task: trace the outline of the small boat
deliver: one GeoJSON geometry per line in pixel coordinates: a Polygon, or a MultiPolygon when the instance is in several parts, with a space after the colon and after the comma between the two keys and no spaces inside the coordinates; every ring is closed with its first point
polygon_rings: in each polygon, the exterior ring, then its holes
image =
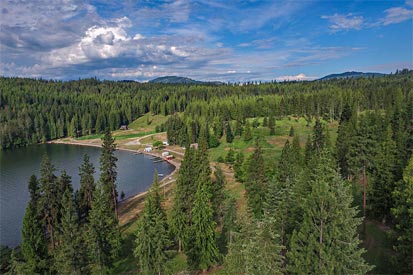
{"type": "Polygon", "coordinates": [[[159,160],[154,160],[153,163],[156,163],[164,161],[164,159],[157,159],[159,160]]]}
{"type": "Polygon", "coordinates": [[[158,172],[158,176],[163,177],[164,175],[165,174],[159,173],[158,172]]]}

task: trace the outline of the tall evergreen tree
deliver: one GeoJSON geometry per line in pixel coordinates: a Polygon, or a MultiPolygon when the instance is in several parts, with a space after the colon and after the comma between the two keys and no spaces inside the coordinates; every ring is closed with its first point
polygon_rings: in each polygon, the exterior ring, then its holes
{"type": "Polygon", "coordinates": [[[146,274],[160,274],[164,271],[167,258],[166,250],[169,244],[167,222],[165,214],[161,204],[162,202],[159,190],[159,181],[157,172],[155,172],[153,184],[145,200],[145,205],[140,218],[136,235],[136,247],[134,251],[135,258],[137,257],[142,271],[146,274]]]}
{"type": "Polygon", "coordinates": [[[270,130],[270,135],[275,135],[275,118],[272,116],[270,116],[268,122],[268,127],[270,130]]]}
{"type": "Polygon", "coordinates": [[[215,241],[215,223],[213,219],[213,209],[211,203],[211,194],[209,188],[211,179],[209,174],[204,171],[198,181],[198,187],[195,196],[194,205],[192,211],[192,222],[190,240],[189,242],[191,246],[188,251],[188,263],[194,268],[198,268],[205,271],[218,261],[218,250],[215,241]]]}
{"type": "Polygon", "coordinates": [[[224,213],[224,209],[225,193],[224,193],[226,182],[225,177],[222,170],[220,166],[215,166],[215,171],[214,173],[215,179],[212,183],[211,188],[211,207],[212,205],[214,219],[218,225],[222,227],[223,222],[222,221],[224,213]]]}
{"type": "Polygon", "coordinates": [[[89,214],[89,220],[87,232],[87,239],[90,261],[93,268],[100,274],[105,274],[112,265],[114,260],[119,255],[121,238],[118,226],[118,222],[112,207],[110,207],[112,200],[109,194],[105,191],[102,183],[98,182],[94,195],[92,203],[92,208],[89,214]]]}
{"type": "Polygon", "coordinates": [[[56,235],[58,245],[54,254],[55,268],[58,274],[88,274],[87,262],[85,263],[83,259],[86,252],[85,248],[86,248],[82,240],[81,232],[79,228],[78,218],[75,207],[72,188],[68,187],[63,195],[62,202],[62,215],[60,227],[56,235]]]}
{"type": "Polygon", "coordinates": [[[48,269],[48,257],[47,240],[45,234],[44,226],[41,220],[42,214],[39,207],[40,193],[39,184],[35,175],[32,175],[29,181],[29,187],[30,199],[27,205],[25,214],[23,219],[22,234],[21,250],[26,264],[25,268],[28,273],[39,274],[46,273],[48,269]]]}
{"type": "Polygon", "coordinates": [[[118,216],[117,197],[118,195],[116,187],[117,172],[116,170],[117,166],[116,163],[118,159],[115,157],[114,153],[116,149],[116,145],[112,136],[110,130],[107,129],[102,140],[102,152],[100,158],[100,170],[101,172],[100,177],[100,181],[103,187],[103,191],[109,194],[110,201],[112,209],[117,217],[118,216]]]}
{"type": "Polygon", "coordinates": [[[304,202],[302,208],[304,212],[303,221],[297,230],[294,231],[290,243],[290,250],[287,254],[289,262],[288,268],[289,272],[296,274],[364,274],[372,268],[365,263],[362,255],[364,251],[359,246],[360,242],[357,233],[357,228],[361,222],[360,218],[356,218],[357,210],[351,206],[352,202],[351,192],[348,185],[343,181],[334,168],[334,163],[327,153],[323,152],[318,157],[316,165],[314,167],[314,177],[309,183],[311,190],[304,202]]]}
{"type": "Polygon", "coordinates": [[[248,205],[254,215],[255,218],[261,218],[263,213],[263,204],[265,200],[265,197],[267,185],[267,178],[265,172],[265,165],[262,153],[262,150],[257,139],[254,152],[250,157],[248,167],[247,167],[245,184],[246,194],[248,205]]]}
{"type": "Polygon", "coordinates": [[[42,218],[46,226],[47,232],[49,233],[51,245],[51,250],[53,250],[55,246],[55,231],[58,224],[59,213],[60,209],[59,190],[57,182],[58,180],[57,176],[54,174],[56,170],[54,166],[50,161],[47,155],[44,155],[41,165],[40,173],[41,175],[40,180],[40,184],[41,198],[39,202],[42,213],[42,218]]]}
{"type": "Polygon", "coordinates": [[[396,160],[395,155],[397,151],[395,143],[392,139],[392,130],[388,125],[386,136],[379,149],[378,153],[375,157],[375,166],[373,170],[372,180],[369,186],[368,199],[368,203],[367,203],[370,215],[375,218],[380,220],[382,219],[385,221],[389,219],[391,215],[391,207],[393,206],[392,193],[394,189],[395,175],[394,177],[396,160]]]}
{"type": "Polygon", "coordinates": [[[408,274],[413,272],[413,265],[411,260],[413,253],[413,180],[413,155],[412,155],[409,162],[404,171],[403,176],[403,180],[397,182],[396,186],[392,194],[394,202],[394,206],[391,211],[395,218],[396,228],[398,235],[395,248],[399,256],[397,257],[398,261],[398,267],[400,268],[396,273],[403,274],[408,274]]]}
{"type": "Polygon", "coordinates": [[[95,188],[94,176],[95,170],[90,160],[89,156],[86,153],[83,158],[83,162],[79,169],[80,183],[80,187],[77,198],[79,207],[79,216],[81,220],[85,219],[88,215],[91,208],[93,199],[93,195],[95,188]]]}
{"type": "Polygon", "coordinates": [[[247,121],[246,120],[245,126],[244,137],[244,141],[249,141],[253,138],[252,133],[252,131],[250,123],[247,121]]]}
{"type": "Polygon", "coordinates": [[[274,217],[266,217],[266,219],[260,220],[255,220],[244,216],[244,220],[241,221],[241,232],[234,234],[234,241],[229,246],[229,250],[225,260],[225,270],[228,275],[233,274],[269,275],[283,274],[283,270],[282,265],[283,257],[281,254],[282,247],[279,243],[278,235],[273,230],[274,217]]]}
{"type": "Polygon", "coordinates": [[[234,138],[234,136],[232,132],[231,126],[229,120],[226,124],[226,132],[225,130],[226,135],[226,139],[227,143],[232,143],[234,138]]]}
{"type": "Polygon", "coordinates": [[[170,225],[171,230],[178,240],[178,250],[181,251],[182,245],[185,250],[187,241],[191,218],[191,214],[194,200],[194,195],[197,189],[197,185],[195,180],[197,175],[194,170],[197,168],[194,166],[196,162],[195,149],[191,148],[187,148],[179,170],[173,202],[171,214],[170,225]]]}
{"type": "Polygon", "coordinates": [[[243,155],[242,151],[238,151],[236,156],[234,164],[234,176],[237,181],[242,182],[244,181],[244,153],[243,155]]]}

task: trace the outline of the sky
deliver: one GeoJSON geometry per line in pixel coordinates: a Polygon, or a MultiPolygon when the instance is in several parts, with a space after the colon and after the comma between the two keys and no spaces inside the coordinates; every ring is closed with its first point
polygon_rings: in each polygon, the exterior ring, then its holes
{"type": "Polygon", "coordinates": [[[105,0],[100,1],[70,0],[0,0],[0,75],[65,80],[93,77],[101,79],[146,81],[157,77],[173,75],[189,77],[197,80],[233,82],[284,80],[311,80],[333,73],[356,71],[389,73],[401,68],[413,68],[413,0],[366,1],[360,0],[315,1],[311,0],[282,1],[180,0],[175,1],[105,0]]]}

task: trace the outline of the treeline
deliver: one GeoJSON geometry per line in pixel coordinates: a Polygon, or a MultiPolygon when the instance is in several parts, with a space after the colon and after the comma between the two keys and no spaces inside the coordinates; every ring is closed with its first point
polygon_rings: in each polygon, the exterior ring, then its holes
{"type": "MultiPolygon", "coordinates": [[[[413,77],[408,74],[403,74],[379,78],[345,79],[320,82],[286,83],[274,84],[262,84],[274,88],[274,94],[266,94],[252,95],[245,97],[234,95],[223,98],[212,98],[208,100],[194,100],[188,104],[183,114],[173,116],[162,126],[158,130],[167,131],[168,137],[172,144],[178,144],[183,146],[196,142],[200,136],[203,128],[208,129],[208,137],[211,141],[211,147],[217,146],[216,140],[221,138],[224,133],[239,135],[249,127],[253,125],[246,124],[246,118],[266,117],[267,122],[276,118],[280,118],[287,115],[294,115],[304,117],[310,122],[315,116],[330,121],[339,119],[344,110],[345,106],[349,106],[359,113],[368,110],[382,111],[387,117],[398,116],[395,120],[403,120],[409,125],[413,119],[413,77]]],[[[255,86],[253,84],[249,89],[254,90],[255,86]]]]}
{"type": "Polygon", "coordinates": [[[120,125],[127,124],[145,113],[168,115],[185,111],[185,120],[192,119],[197,123],[202,117],[209,121],[219,120],[221,122],[232,120],[241,120],[247,117],[266,116],[281,116],[289,114],[316,116],[332,119],[338,119],[345,104],[356,105],[359,110],[372,109],[386,109],[392,105],[395,94],[401,95],[405,102],[413,106],[411,92],[413,81],[411,72],[378,78],[343,79],[327,81],[284,83],[268,83],[257,85],[172,85],[126,82],[100,81],[93,79],[66,82],[0,77],[0,145],[2,149],[11,148],[68,136],[74,137],[102,132],[107,128],[115,131],[120,125]]]}
{"type": "Polygon", "coordinates": [[[13,249],[8,265],[1,271],[8,274],[106,274],[119,254],[121,247],[121,238],[117,215],[116,169],[115,144],[110,132],[106,132],[103,143],[100,165],[101,174],[99,179],[96,183],[93,176],[95,170],[86,154],[82,164],[79,168],[80,182],[80,188],[74,192],[70,177],[64,170],[59,177],[55,174],[56,170],[46,154],[42,160],[39,180],[33,174],[29,181],[30,200],[27,205],[23,221],[22,233],[22,241],[20,245],[20,253],[16,253],[13,249]]]}

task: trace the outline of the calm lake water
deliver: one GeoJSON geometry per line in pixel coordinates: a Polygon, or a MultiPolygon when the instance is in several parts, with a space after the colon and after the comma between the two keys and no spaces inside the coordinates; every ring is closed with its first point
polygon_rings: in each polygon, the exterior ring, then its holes
{"type": "MultiPolygon", "coordinates": [[[[75,189],[79,189],[79,180],[78,169],[82,162],[84,154],[88,154],[96,169],[95,180],[99,178],[99,164],[100,148],[59,144],[42,144],[5,151],[0,151],[0,245],[14,246],[18,245],[21,240],[20,232],[26,205],[29,199],[28,186],[29,177],[33,174],[39,177],[40,164],[43,154],[47,154],[57,169],[56,174],[60,175],[63,169],[72,177],[72,183],[75,189]]],[[[127,197],[131,196],[137,193],[147,190],[153,180],[153,176],[155,169],[161,174],[167,175],[174,170],[173,166],[166,162],[153,163],[150,156],[140,155],[136,155],[130,152],[122,151],[116,151],[116,155],[118,159],[117,168],[118,173],[117,188],[119,194],[123,191],[127,197]]]]}

